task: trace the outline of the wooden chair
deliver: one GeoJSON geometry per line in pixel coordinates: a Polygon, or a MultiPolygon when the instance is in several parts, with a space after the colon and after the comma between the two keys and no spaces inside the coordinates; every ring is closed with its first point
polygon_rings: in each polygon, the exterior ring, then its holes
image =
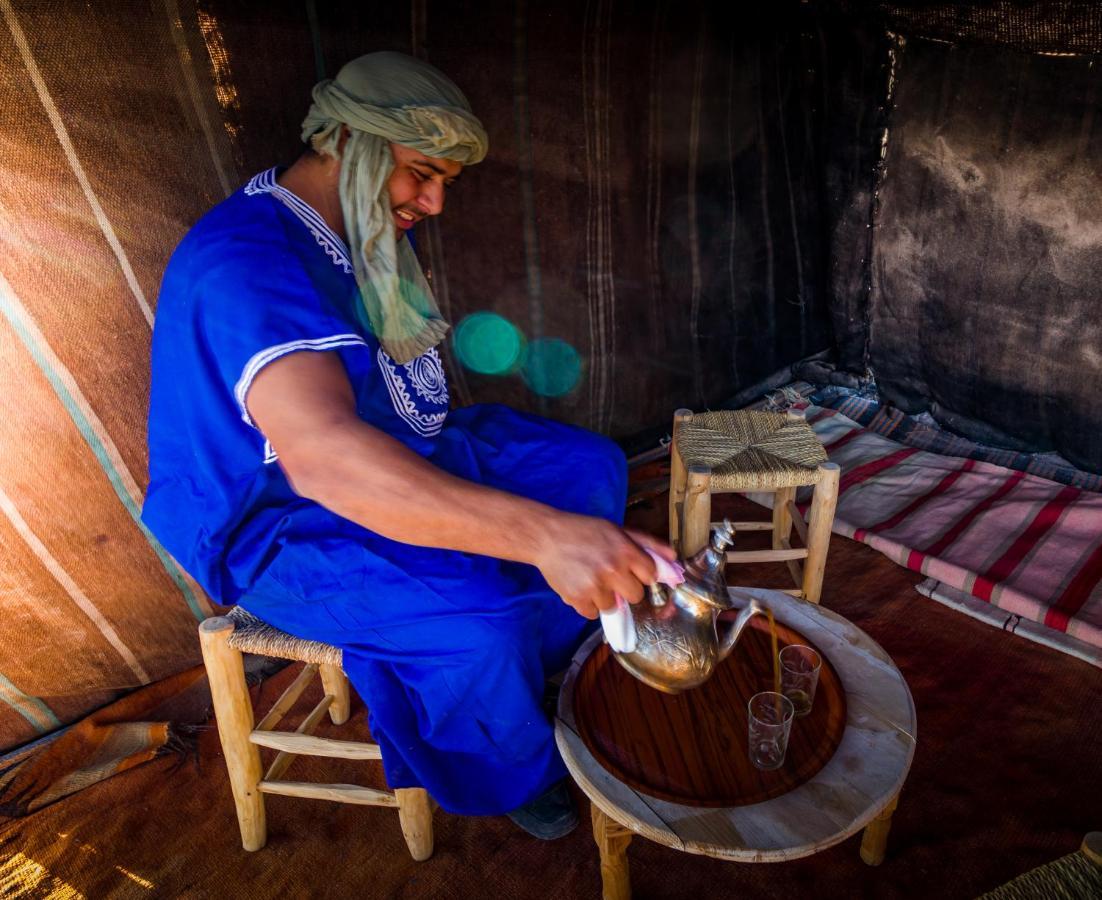
{"type": "Polygon", "coordinates": [[[381,760],[379,745],[314,737],[313,732],[326,711],[335,725],[346,723],[350,713],[349,683],[341,667],[343,653],[334,646],[295,638],[268,625],[238,606],[226,616],[207,619],[199,625],[200,641],[244,848],[252,852],[263,847],[267,837],[264,794],[273,794],[397,808],[403,834],[412,857],[421,862],[433,853],[432,813],[435,805],[425,790],[419,788],[382,791],[355,785],[287,781],[280,778],[298,754],[361,760],[381,760]],[[241,657],[246,652],[305,662],[305,668],[256,725],[241,657]],[[308,686],[315,674],[319,674],[326,694],[294,733],[272,730],[308,686]],[[278,751],[267,772],[262,775],[260,746],[278,751]]]}
{"type": "Polygon", "coordinates": [[[829,462],[820,442],[800,412],[724,411],[697,413],[679,408],[674,415],[671,466],[669,530],[671,544],[685,559],[701,549],[709,539],[712,494],[731,492],[772,492],[774,496],[772,521],[734,522],[736,530],[772,530],[772,550],[731,551],[727,554],[729,563],[786,562],[797,588],[786,592],[815,603],[819,602],[839,484],[839,466],[829,462]],[[808,521],[804,521],[794,501],[798,487],[815,486],[808,521]],[[794,526],[805,546],[793,548],[790,534],[794,526]]]}

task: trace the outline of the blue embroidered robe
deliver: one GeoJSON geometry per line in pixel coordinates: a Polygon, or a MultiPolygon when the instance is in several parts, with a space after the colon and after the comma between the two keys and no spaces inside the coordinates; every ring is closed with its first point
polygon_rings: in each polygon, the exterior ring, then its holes
{"type": "Polygon", "coordinates": [[[366,704],[391,788],[424,786],[447,811],[465,814],[500,814],[523,804],[565,775],[541,701],[545,677],[565,666],[589,624],[561,602],[535,568],[486,557],[393,542],[293,493],[272,448],[250,418],[244,401],[252,381],[263,367],[291,352],[336,352],[348,373],[361,418],[455,476],[531,497],[562,509],[620,520],[627,490],[624,457],[615,445],[598,435],[491,404],[450,410],[446,378],[435,348],[404,366],[392,361],[362,322],[349,251],[314,210],[277,184],[275,169],[262,173],[206,215],[180,243],[164,275],[154,332],[149,439],[151,477],[142,519],[218,603],[238,603],[283,631],[343,647],[345,670],[366,704]]]}

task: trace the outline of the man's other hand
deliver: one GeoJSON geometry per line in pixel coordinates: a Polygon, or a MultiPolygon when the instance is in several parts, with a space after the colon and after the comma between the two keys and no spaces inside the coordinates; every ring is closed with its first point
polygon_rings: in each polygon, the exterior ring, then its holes
{"type": "Polygon", "coordinates": [[[672,549],[661,541],[640,532],[622,529],[602,519],[563,513],[550,518],[537,558],[536,564],[552,589],[569,605],[586,618],[595,619],[600,611],[614,608],[616,594],[634,604],[643,598],[645,586],[656,580],[656,565],[643,548],[671,561],[676,558],[672,549]]]}

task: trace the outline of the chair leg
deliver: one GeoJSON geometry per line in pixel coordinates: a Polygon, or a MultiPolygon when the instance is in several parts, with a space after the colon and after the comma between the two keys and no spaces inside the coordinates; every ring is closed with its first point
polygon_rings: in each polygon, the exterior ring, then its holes
{"type": "Polygon", "coordinates": [[[350,704],[349,685],[347,677],[339,666],[324,664],[320,664],[319,669],[324,691],[327,695],[331,695],[335,698],[329,708],[329,714],[333,725],[343,725],[348,720],[350,713],[350,704]]]}
{"type": "Polygon", "coordinates": [[[821,478],[815,487],[808,522],[808,554],[804,566],[803,592],[804,598],[813,603],[819,603],[831,531],[838,495],[840,468],[836,463],[825,463],[820,466],[821,478]]]}
{"type": "Polygon", "coordinates": [[[788,501],[794,501],[796,494],[796,488],[792,487],[778,488],[774,493],[774,502],[772,514],[773,530],[772,545],[773,549],[784,549],[782,541],[790,540],[792,527],[792,518],[787,506],[788,501]]]}
{"type": "Polygon", "coordinates": [[[233,622],[224,616],[206,619],[199,627],[201,649],[212,696],[217,725],[235,804],[243,848],[249,851],[260,850],[266,842],[266,821],[264,799],[257,787],[263,776],[258,748],[248,740],[254,725],[254,714],[246,683],[241,652],[227,645],[234,628],[233,622]]]}
{"type": "Polygon", "coordinates": [[[433,807],[432,800],[424,789],[417,788],[395,790],[402,831],[412,857],[416,861],[425,861],[433,854],[433,825],[432,821],[433,807]]]}
{"type": "MultiPolygon", "coordinates": [[[[797,488],[793,487],[778,488],[774,493],[772,520],[773,524],[772,545],[773,549],[790,549],[791,533],[793,525],[792,517],[788,507],[788,503],[795,500],[797,488]]],[[[803,589],[803,574],[799,562],[795,560],[787,560],[786,564],[797,588],[803,589]]]]}
{"type": "Polygon", "coordinates": [[[680,552],[682,557],[687,559],[696,553],[708,543],[710,530],[711,513],[710,468],[702,465],[691,465],[687,472],[687,486],[683,506],[683,516],[680,552]]]}
{"type": "Polygon", "coordinates": [[[670,460],[669,518],[668,525],[670,545],[677,549],[681,534],[681,522],[686,485],[686,472],[684,462],[678,449],[677,434],[679,425],[692,421],[693,414],[690,410],[681,408],[675,411],[671,435],[670,460]]]}

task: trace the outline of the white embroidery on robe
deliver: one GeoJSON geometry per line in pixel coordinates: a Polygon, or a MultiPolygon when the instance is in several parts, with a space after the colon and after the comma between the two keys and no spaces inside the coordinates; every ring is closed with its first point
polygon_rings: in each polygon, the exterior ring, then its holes
{"type": "Polygon", "coordinates": [[[335,265],[342,269],[346,274],[352,274],[354,270],[345,244],[328,226],[317,212],[294,194],[276,183],[276,169],[272,168],[253,177],[243,189],[248,196],[269,193],[278,199],[300,219],[335,265]]]}
{"type": "Polygon", "coordinates": [[[425,353],[406,364],[399,365],[380,347],[377,353],[377,360],[396,412],[417,433],[426,437],[433,437],[440,433],[447,415],[449,397],[444,370],[439,356],[435,348],[431,348],[425,353]],[[437,408],[431,411],[423,411],[409,391],[410,386],[415,394],[437,408]]]}

